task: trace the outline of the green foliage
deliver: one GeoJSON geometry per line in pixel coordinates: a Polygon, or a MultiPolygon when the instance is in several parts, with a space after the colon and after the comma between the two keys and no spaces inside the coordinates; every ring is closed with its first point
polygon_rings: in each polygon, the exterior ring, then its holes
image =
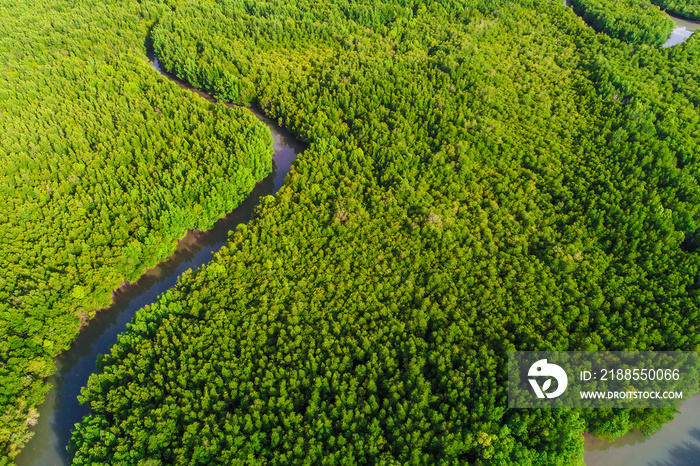
{"type": "Polygon", "coordinates": [[[697,37],[673,49],[640,48],[593,33],[568,8],[545,1],[484,2],[208,1],[184,2],[162,16],[151,34],[159,58],[168,70],[235,101],[253,102],[312,146],[298,158],[284,188],[264,205],[255,221],[238,229],[210,266],[188,275],[156,304],[141,310],[82,393],[93,412],[76,428],[71,445],[75,464],[362,464],[580,464],[584,430],[616,436],[633,427],[653,429],[669,419],[671,412],[654,410],[524,411],[506,409],[506,352],[511,349],[610,350],[692,350],[700,346],[698,293],[699,254],[682,247],[700,228],[699,144],[700,66],[697,37]]]}
{"type": "Polygon", "coordinates": [[[651,2],[670,13],[689,20],[700,20],[700,0],[651,0],[651,2]]]}
{"type": "Polygon", "coordinates": [[[111,302],[111,293],[126,281],[135,281],[144,271],[171,253],[188,228],[205,229],[240,203],[256,182],[271,171],[271,138],[267,129],[246,111],[208,103],[164,79],[148,65],[143,44],[149,25],[164,9],[154,3],[105,1],[88,4],[76,1],[1,0],[0,7],[0,198],[2,205],[0,217],[0,465],[12,458],[28,438],[27,423],[34,420],[33,407],[42,401],[49,387],[45,380],[54,370],[53,358],[70,345],[82,323],[111,302]]]}
{"type": "Polygon", "coordinates": [[[592,27],[622,41],[637,44],[662,45],[668,38],[673,29],[673,21],[669,18],[656,6],[649,0],[570,0],[574,9],[592,27]]]}

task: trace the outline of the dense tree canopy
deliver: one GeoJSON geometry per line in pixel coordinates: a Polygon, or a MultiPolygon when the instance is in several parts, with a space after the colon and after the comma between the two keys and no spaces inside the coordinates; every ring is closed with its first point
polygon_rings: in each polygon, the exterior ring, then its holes
{"type": "Polygon", "coordinates": [[[52,358],[69,346],[80,326],[98,309],[111,303],[111,294],[123,281],[132,281],[171,252],[188,228],[205,229],[237,205],[271,168],[271,137],[268,130],[246,111],[212,105],[183,91],[151,69],[145,55],[144,41],[149,23],[163,11],[155,4],[118,1],[85,2],[56,0],[0,0],[0,199],[2,204],[0,218],[0,464],[6,464],[28,437],[27,426],[36,420],[35,405],[41,402],[48,387],[44,380],[54,369],[52,358]]]}
{"type": "Polygon", "coordinates": [[[672,14],[691,20],[700,20],[700,0],[650,0],[655,4],[672,14]]]}
{"type": "Polygon", "coordinates": [[[639,44],[661,45],[667,40],[673,28],[673,21],[669,18],[655,5],[649,0],[570,0],[576,12],[582,16],[584,20],[594,28],[622,41],[639,44]]]}
{"type": "Polygon", "coordinates": [[[651,431],[673,415],[668,410],[506,410],[506,351],[511,350],[700,350],[698,291],[700,207],[699,167],[700,47],[697,36],[672,49],[633,45],[594,32],[571,9],[550,1],[313,1],[193,0],[176,5],[159,19],[151,34],[158,57],[167,69],[226,100],[256,104],[310,145],[275,198],[268,198],[254,223],[239,227],[211,264],[186,276],[156,304],[142,310],[90,380],[83,399],[93,408],[73,436],[74,464],[232,464],[240,462],[279,464],[574,464],[581,461],[582,431],[619,435],[634,427],[651,431]]]}

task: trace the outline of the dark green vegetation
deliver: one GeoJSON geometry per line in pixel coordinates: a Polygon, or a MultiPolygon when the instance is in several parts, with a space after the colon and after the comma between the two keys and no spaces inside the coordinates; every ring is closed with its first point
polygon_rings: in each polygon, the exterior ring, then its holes
{"type": "Polygon", "coordinates": [[[163,15],[152,32],[156,52],[167,69],[235,102],[253,102],[312,145],[299,159],[284,188],[265,202],[255,222],[239,228],[211,265],[188,275],[158,303],[142,310],[94,375],[83,395],[94,411],[76,430],[71,444],[75,464],[355,464],[574,464],[581,461],[583,431],[616,436],[636,426],[650,432],[673,415],[667,410],[518,411],[506,409],[506,351],[510,349],[612,350],[700,350],[698,288],[699,257],[693,240],[700,225],[699,149],[700,53],[697,36],[673,49],[638,47],[596,33],[568,8],[546,1],[403,2],[199,1],[183,2],[163,15]]]}
{"type": "Polygon", "coordinates": [[[123,281],[132,281],[170,253],[188,228],[205,229],[239,203],[262,177],[271,170],[271,138],[267,129],[246,111],[214,106],[178,88],[151,70],[143,49],[149,18],[161,15],[161,6],[109,1],[88,4],[76,1],[0,0],[0,224],[0,464],[6,464],[28,437],[27,424],[37,421],[34,406],[42,401],[48,386],[43,379],[54,371],[53,358],[70,345],[81,325],[98,309],[111,303],[111,294],[123,281]]]}
{"type": "Polygon", "coordinates": [[[570,0],[574,10],[592,27],[622,41],[637,44],[662,45],[668,38],[673,29],[673,22],[655,5],[649,0],[570,0]]]}
{"type": "Polygon", "coordinates": [[[670,13],[683,18],[691,20],[700,20],[700,0],[651,0],[652,2],[670,13]]]}

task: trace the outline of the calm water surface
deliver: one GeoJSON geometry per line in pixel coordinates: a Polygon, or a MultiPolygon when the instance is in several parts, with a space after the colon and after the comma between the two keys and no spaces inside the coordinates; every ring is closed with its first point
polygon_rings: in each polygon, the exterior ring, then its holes
{"type": "MultiPolygon", "coordinates": [[[[49,380],[53,386],[45,401],[39,408],[39,423],[33,428],[34,436],[16,460],[19,466],[60,466],[69,464],[65,448],[70,438],[70,431],[89,411],[89,407],[78,404],[77,397],[95,367],[97,354],[107,353],[119,334],[124,331],[138,309],[155,302],[160,294],[173,287],[182,273],[208,263],[213,254],[225,244],[228,232],[241,223],[247,223],[262,196],[273,194],[280,188],[294,158],[307,147],[272,121],[253,111],[258,118],[270,128],[275,141],[273,172],[258,184],[250,195],[239,207],[215,224],[212,230],[202,233],[189,232],[179,243],[176,251],[169,259],[150,270],[137,282],[118,291],[111,307],[102,311],[82,330],[69,350],[57,358],[57,371],[49,380]]],[[[683,403],[675,419],[649,438],[643,437],[640,433],[632,432],[612,443],[590,436],[586,437],[584,458],[587,466],[700,466],[700,395],[683,403]]],[[[676,27],[664,48],[684,42],[699,28],[700,24],[673,17],[676,27]]],[[[210,101],[211,97],[163,73],[182,87],[189,89],[210,101]]],[[[153,67],[162,73],[158,63],[154,58],[153,67]]]]}
{"type": "MultiPolygon", "coordinates": [[[[77,400],[81,387],[85,386],[89,377],[94,371],[98,354],[107,353],[119,334],[124,331],[138,309],[155,302],[160,294],[175,286],[178,278],[185,270],[198,268],[210,261],[213,253],[219,250],[226,242],[228,233],[241,223],[247,223],[262,196],[274,194],[281,187],[293,159],[307,147],[295,139],[271,120],[253,112],[271,130],[274,140],[274,155],[273,172],[256,186],[250,195],[239,207],[217,222],[211,231],[200,233],[189,232],[179,243],[175,252],[168,260],[149,270],[139,281],[116,291],[113,306],[99,312],[80,333],[69,350],[57,358],[57,371],[49,380],[53,387],[39,409],[40,416],[37,425],[32,429],[34,436],[16,459],[16,463],[21,466],[60,466],[68,464],[68,456],[65,449],[70,439],[70,431],[89,411],[89,407],[80,405],[77,400]]],[[[210,100],[214,99],[198,90],[199,95],[210,100]]],[[[161,71],[156,59],[152,64],[156,70],[161,71]]],[[[188,88],[185,84],[176,81],[181,87],[188,88]]]]}
{"type": "MultiPolygon", "coordinates": [[[[668,39],[662,46],[664,48],[673,46],[685,42],[696,30],[700,29],[700,22],[686,20],[672,15],[666,12],[663,12],[674,22],[675,27],[668,39]]],[[[572,5],[570,0],[564,0],[563,5],[569,7],[572,5]]]]}
{"type": "Polygon", "coordinates": [[[700,28],[700,23],[690,21],[673,16],[667,14],[674,22],[676,26],[669,38],[663,47],[669,47],[680,44],[688,39],[694,32],[700,28]]]}
{"type": "Polygon", "coordinates": [[[646,438],[638,432],[630,432],[612,443],[590,436],[586,437],[584,458],[587,466],[700,466],[700,396],[695,396],[680,406],[681,413],[676,415],[675,419],[667,424],[652,436],[646,438]]]}
{"type": "MultiPolygon", "coordinates": [[[[655,434],[647,438],[638,432],[631,432],[612,443],[590,436],[586,436],[584,457],[587,466],[700,466],[700,395],[688,400],[680,406],[680,412],[673,421],[667,424],[655,434]]],[[[700,29],[700,23],[689,21],[669,15],[676,27],[663,47],[670,47],[686,41],[696,30],[700,29]]]]}

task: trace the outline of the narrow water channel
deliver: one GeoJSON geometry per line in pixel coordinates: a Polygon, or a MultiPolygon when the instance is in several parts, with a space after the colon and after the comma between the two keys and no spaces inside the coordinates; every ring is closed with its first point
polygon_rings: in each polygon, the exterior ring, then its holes
{"type": "MultiPolygon", "coordinates": [[[[663,12],[673,21],[675,26],[668,39],[661,47],[666,48],[671,47],[682,43],[689,39],[700,27],[700,22],[687,20],[670,14],[665,11],[663,12]]],[[[572,6],[571,0],[564,0],[563,3],[567,8],[572,6]]]]}
{"type": "MultiPolygon", "coordinates": [[[[189,232],[178,244],[176,251],[164,262],[151,269],[135,283],[121,289],[115,293],[113,305],[99,312],[80,333],[69,350],[57,357],[57,371],[49,380],[53,387],[39,409],[40,416],[37,425],[32,428],[34,436],[16,459],[16,464],[22,466],[61,466],[69,464],[66,448],[70,438],[71,430],[89,411],[89,407],[80,405],[77,400],[81,389],[95,369],[97,355],[107,353],[139,309],[155,302],[160,294],[175,286],[179,276],[187,270],[198,268],[210,261],[213,253],[217,251],[226,243],[228,232],[239,224],[248,222],[261,197],[273,194],[281,187],[295,157],[307,147],[271,120],[253,111],[257,118],[270,128],[274,141],[273,172],[263,180],[259,182],[245,201],[237,208],[215,224],[212,230],[199,233],[189,232]]],[[[152,67],[182,87],[193,91],[211,102],[215,100],[201,91],[189,87],[161,70],[155,58],[152,67]]]]}
{"type": "Polygon", "coordinates": [[[666,13],[674,23],[675,27],[666,43],[662,47],[670,47],[684,42],[700,28],[700,23],[686,20],[666,13]]]}
{"type": "MultiPolygon", "coordinates": [[[[77,397],[95,368],[97,355],[107,353],[138,309],[155,302],[160,294],[175,286],[179,276],[187,270],[200,267],[210,261],[213,254],[226,243],[228,232],[241,223],[247,223],[262,196],[274,194],[281,186],[294,158],[307,147],[273,122],[251,109],[259,120],[269,127],[274,139],[274,155],[273,172],[258,184],[241,205],[215,224],[212,230],[198,233],[190,232],[180,241],[174,254],[166,261],[151,269],[137,282],[115,292],[113,305],[99,313],[80,333],[69,350],[57,357],[57,371],[49,380],[53,387],[40,407],[38,424],[32,428],[34,436],[16,459],[18,466],[61,466],[69,464],[65,448],[70,438],[70,430],[89,412],[89,407],[78,404],[77,397]]],[[[633,432],[611,443],[588,436],[586,440],[585,461],[588,466],[700,466],[700,395],[685,402],[675,419],[649,438],[633,432]]],[[[675,45],[686,40],[700,25],[677,18],[673,18],[678,26],[665,46],[675,45]]],[[[153,67],[174,82],[210,101],[215,101],[212,97],[201,91],[190,87],[160,69],[157,59],[153,59],[153,67]]]]}
{"type": "MultiPolygon", "coordinates": [[[[631,432],[612,442],[596,438],[595,436],[586,436],[584,458],[586,466],[700,466],[700,396],[696,396],[684,402],[679,408],[680,413],[676,414],[674,420],[666,424],[658,432],[646,438],[639,432],[631,432]]],[[[669,38],[663,47],[670,47],[684,42],[700,28],[700,23],[686,20],[666,13],[675,22],[675,27],[669,38]]],[[[570,3],[565,0],[565,6],[570,3]]]]}

